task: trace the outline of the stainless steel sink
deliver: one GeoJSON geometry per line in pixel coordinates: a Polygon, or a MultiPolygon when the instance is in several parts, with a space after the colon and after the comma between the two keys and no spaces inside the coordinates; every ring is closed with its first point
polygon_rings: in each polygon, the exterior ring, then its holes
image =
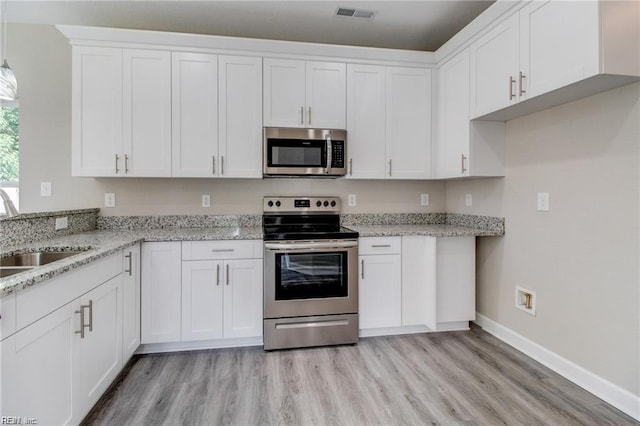
{"type": "Polygon", "coordinates": [[[0,278],[2,278],[10,276],[19,273],[27,271],[33,269],[33,267],[0,267],[0,278]]]}
{"type": "Polygon", "coordinates": [[[0,270],[3,270],[7,267],[32,267],[41,266],[82,253],[82,251],[65,251],[63,252],[39,252],[19,254],[0,259],[0,270]]]}

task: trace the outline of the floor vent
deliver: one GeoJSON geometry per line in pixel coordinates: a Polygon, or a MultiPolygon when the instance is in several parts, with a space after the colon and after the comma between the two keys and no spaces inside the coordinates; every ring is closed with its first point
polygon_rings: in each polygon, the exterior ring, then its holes
{"type": "Polygon", "coordinates": [[[362,18],[367,19],[372,19],[374,16],[374,12],[372,11],[360,9],[342,8],[342,7],[337,9],[336,14],[337,16],[346,17],[362,18]]]}

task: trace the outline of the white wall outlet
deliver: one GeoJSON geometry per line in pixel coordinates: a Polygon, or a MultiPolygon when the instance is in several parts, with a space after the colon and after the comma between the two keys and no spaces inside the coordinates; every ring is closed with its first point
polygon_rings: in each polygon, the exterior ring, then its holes
{"type": "Polygon", "coordinates": [[[43,197],[51,197],[52,193],[52,186],[51,182],[41,182],[40,185],[40,195],[43,197]]]}
{"type": "Polygon", "coordinates": [[[116,200],[115,199],[115,194],[113,193],[105,193],[104,198],[104,206],[107,207],[115,207],[116,200]]]}
{"type": "Polygon", "coordinates": [[[540,192],[538,193],[537,194],[537,210],[540,211],[549,211],[549,193],[544,192],[540,192]]]}
{"type": "Polygon", "coordinates": [[[208,194],[203,194],[202,197],[202,207],[211,207],[211,202],[210,195],[208,194]]]}
{"type": "Polygon", "coordinates": [[[356,194],[348,194],[348,206],[353,207],[357,205],[357,199],[356,194]]]}
{"type": "Polygon", "coordinates": [[[59,230],[68,228],[68,217],[64,216],[66,217],[60,217],[55,219],[55,230],[59,230]]]}
{"type": "Polygon", "coordinates": [[[473,202],[472,198],[472,194],[467,193],[466,195],[465,193],[465,206],[470,207],[471,207],[473,202]]]}
{"type": "Polygon", "coordinates": [[[536,306],[537,300],[536,293],[530,290],[521,287],[515,286],[515,307],[520,310],[526,312],[531,315],[536,316],[536,306]]]}
{"type": "Polygon", "coordinates": [[[429,194],[427,193],[425,194],[421,194],[421,205],[424,206],[428,206],[429,204],[429,194]]]}

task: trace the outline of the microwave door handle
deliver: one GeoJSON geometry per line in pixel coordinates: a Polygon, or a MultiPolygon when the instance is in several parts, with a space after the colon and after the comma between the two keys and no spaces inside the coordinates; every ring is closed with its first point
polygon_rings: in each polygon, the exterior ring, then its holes
{"type": "Polygon", "coordinates": [[[327,147],[326,152],[327,158],[327,162],[326,173],[329,174],[331,173],[332,165],[332,143],[331,136],[327,136],[326,141],[327,147]]]}

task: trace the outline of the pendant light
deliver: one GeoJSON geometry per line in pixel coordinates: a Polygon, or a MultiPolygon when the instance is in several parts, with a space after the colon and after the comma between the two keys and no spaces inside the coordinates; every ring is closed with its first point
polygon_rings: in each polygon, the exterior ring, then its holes
{"type": "Polygon", "coordinates": [[[3,60],[2,65],[0,65],[0,101],[14,101],[18,99],[17,90],[17,81],[13,72],[9,66],[6,58],[7,30],[6,5],[7,0],[0,0],[0,12],[2,24],[2,54],[1,56],[3,60]]]}

